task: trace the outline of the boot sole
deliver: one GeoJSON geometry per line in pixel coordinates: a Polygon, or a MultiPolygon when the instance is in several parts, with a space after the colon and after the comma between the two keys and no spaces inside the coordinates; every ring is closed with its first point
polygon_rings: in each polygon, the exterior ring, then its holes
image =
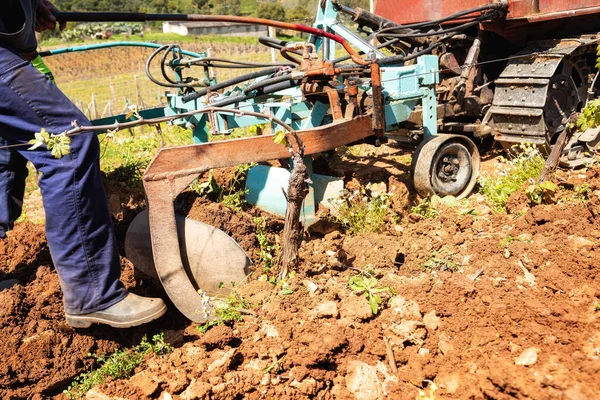
{"type": "Polygon", "coordinates": [[[112,320],[108,317],[96,316],[88,316],[66,315],[66,321],[72,328],[89,328],[94,323],[104,324],[116,328],[126,328],[138,326],[152,321],[159,318],[165,314],[167,310],[166,304],[163,308],[154,313],[132,321],[120,322],[112,320]]]}

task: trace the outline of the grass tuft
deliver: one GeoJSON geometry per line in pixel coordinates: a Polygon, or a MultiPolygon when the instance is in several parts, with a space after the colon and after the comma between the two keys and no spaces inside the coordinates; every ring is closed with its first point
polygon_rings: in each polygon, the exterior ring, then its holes
{"type": "Polygon", "coordinates": [[[536,147],[524,144],[519,144],[516,150],[520,153],[511,159],[507,160],[505,164],[499,166],[502,170],[498,177],[483,176],[480,178],[481,192],[487,199],[495,212],[505,212],[507,199],[514,193],[523,188],[524,183],[538,178],[545,163],[545,159],[536,147]]]}
{"type": "Polygon", "coordinates": [[[172,351],[173,349],[169,344],[164,341],[164,335],[161,333],[153,336],[151,343],[144,336],[140,344],[132,349],[121,350],[116,352],[109,356],[103,355],[89,355],[97,360],[101,365],[98,369],[79,375],[64,392],[65,396],[70,399],[78,399],[84,397],[87,392],[94,386],[104,383],[108,378],[115,379],[122,379],[130,377],[134,372],[135,368],[142,364],[146,356],[152,353],[159,355],[163,355],[172,351]]]}

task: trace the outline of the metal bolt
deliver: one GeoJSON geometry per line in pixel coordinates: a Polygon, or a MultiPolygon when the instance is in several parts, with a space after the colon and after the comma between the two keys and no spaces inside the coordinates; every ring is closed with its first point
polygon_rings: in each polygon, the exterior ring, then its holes
{"type": "Polygon", "coordinates": [[[508,129],[511,130],[513,129],[513,126],[512,125],[508,125],[508,129]]]}

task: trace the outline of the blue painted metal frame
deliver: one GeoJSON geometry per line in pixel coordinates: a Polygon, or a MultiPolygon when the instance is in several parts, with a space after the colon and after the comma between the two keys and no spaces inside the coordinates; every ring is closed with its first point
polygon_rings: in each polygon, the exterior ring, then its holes
{"type": "MultiPolygon", "coordinates": [[[[163,46],[161,44],[144,42],[126,41],[117,41],[115,42],[110,42],[98,44],[74,46],[44,51],[39,54],[43,57],[46,57],[74,52],[78,52],[118,47],[141,47],[157,49],[163,46]]],[[[206,52],[198,53],[182,50],[182,54],[196,58],[201,58],[206,57],[206,52]]]]}
{"type": "MultiPolygon", "coordinates": [[[[438,56],[426,55],[418,58],[417,63],[412,65],[383,67],[381,79],[385,103],[386,132],[399,129],[402,123],[408,120],[417,105],[421,102],[424,134],[428,137],[437,134],[437,108],[435,88],[439,81],[438,56]]],[[[274,115],[297,130],[315,128],[331,122],[331,118],[328,114],[329,105],[318,102],[313,104],[305,101],[300,88],[296,87],[272,94],[253,98],[233,104],[226,107],[240,111],[246,110],[274,115]]],[[[191,129],[194,143],[205,143],[209,141],[209,130],[213,134],[229,134],[233,129],[268,123],[268,121],[250,116],[216,113],[212,115],[203,114],[174,120],[173,123],[191,129]]],[[[163,108],[157,108],[140,111],[143,118],[178,115],[182,113],[210,107],[212,103],[232,98],[243,93],[243,87],[237,87],[221,94],[213,94],[209,102],[207,96],[185,103],[181,100],[184,94],[181,90],[177,94],[167,93],[168,105],[163,108]]],[[[339,35],[364,53],[379,58],[385,55],[362,38],[348,29],[337,21],[337,10],[331,0],[326,0],[323,8],[319,7],[314,27],[339,35]]],[[[121,46],[135,46],[157,48],[162,46],[154,43],[132,42],[115,42],[53,50],[48,55],[121,46]]],[[[250,185],[258,191],[255,196],[260,196],[260,190],[274,191],[272,185],[267,182],[269,173],[263,171],[256,174],[249,174],[250,185]]],[[[334,59],[336,50],[335,42],[316,36],[313,40],[318,50],[322,51],[325,59],[334,59]]],[[[316,212],[315,186],[311,185],[310,191],[303,206],[303,214],[309,225],[316,212]]],[[[126,114],[92,121],[96,124],[107,124],[126,121],[126,114]]],[[[277,209],[284,196],[263,196],[261,201],[276,202],[268,208],[277,209]]],[[[181,52],[185,55],[200,58],[206,57],[205,53],[181,52]]],[[[178,65],[172,64],[178,79],[183,79],[182,72],[178,65]]],[[[312,158],[307,157],[305,162],[312,172],[312,158]]],[[[368,83],[360,88],[368,93],[372,90],[368,83]]],[[[277,126],[272,126],[273,131],[277,131],[277,126]]],[[[280,187],[275,191],[280,194],[280,187]]]]}

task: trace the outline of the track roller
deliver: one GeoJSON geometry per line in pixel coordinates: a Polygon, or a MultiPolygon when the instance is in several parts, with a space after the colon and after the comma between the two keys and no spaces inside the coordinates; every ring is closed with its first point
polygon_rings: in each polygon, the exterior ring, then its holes
{"type": "Polygon", "coordinates": [[[477,148],[473,142],[468,138],[460,135],[440,134],[424,140],[417,149],[413,157],[412,168],[414,185],[418,193],[422,196],[436,194],[441,196],[452,195],[459,199],[467,196],[472,190],[479,174],[480,156],[477,148]]]}

